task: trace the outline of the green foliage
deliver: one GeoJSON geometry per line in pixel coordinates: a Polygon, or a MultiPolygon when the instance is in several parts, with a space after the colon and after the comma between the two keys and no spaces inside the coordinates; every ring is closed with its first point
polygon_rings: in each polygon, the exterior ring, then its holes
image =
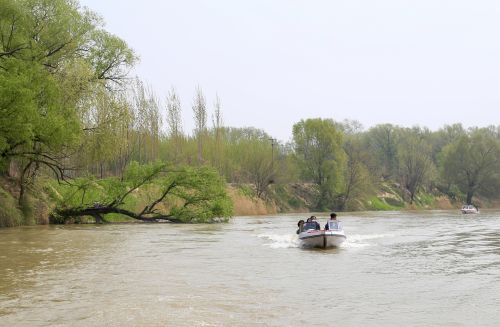
{"type": "Polygon", "coordinates": [[[135,62],[136,57],[123,41],[103,30],[102,23],[93,12],[80,8],[77,2],[70,0],[29,0],[25,1],[11,0],[2,0],[0,14],[0,165],[6,165],[9,161],[16,159],[25,165],[20,184],[25,185],[24,176],[28,175],[34,178],[40,166],[46,166],[62,178],[66,158],[70,150],[75,150],[82,136],[81,106],[87,103],[97,89],[108,90],[111,82],[118,82],[124,77],[125,71],[135,62]]]}
{"type": "Polygon", "coordinates": [[[249,198],[252,198],[256,196],[255,191],[255,190],[251,188],[248,184],[238,184],[237,186],[240,194],[249,198]]]}
{"type": "Polygon", "coordinates": [[[423,193],[419,193],[416,197],[416,201],[420,206],[427,207],[432,207],[434,204],[436,200],[435,196],[434,196],[431,194],[423,193]]]}
{"type": "MultiPolygon", "coordinates": [[[[385,210],[404,207],[404,200],[425,206],[432,205],[433,197],[425,193],[437,188],[452,199],[465,199],[468,203],[477,195],[492,199],[500,195],[500,128],[466,129],[460,124],[446,126],[435,132],[422,128],[403,128],[389,124],[378,125],[366,131],[355,121],[336,122],[331,119],[304,119],[293,126],[293,144],[279,143],[261,129],[224,127],[220,101],[217,95],[212,116],[204,96],[199,88],[194,101],[196,126],[194,136],[183,130],[180,100],[172,89],[167,102],[167,135],[162,135],[160,104],[155,94],[139,79],[125,87],[123,81],[138,58],[124,41],[104,30],[102,20],[94,13],[82,7],[75,0],[0,0],[0,173],[6,173],[13,162],[23,174],[18,183],[30,190],[35,179],[48,173],[63,178],[68,167],[76,167],[71,184],[45,183],[43,191],[62,208],[101,205],[115,205],[137,213],[160,197],[153,211],[175,216],[185,222],[207,222],[227,219],[232,213],[231,203],[224,190],[224,181],[242,184],[239,191],[249,197],[257,196],[267,200],[272,197],[284,207],[349,210],[359,208],[369,201],[374,208],[385,210]],[[286,186],[294,183],[306,185],[316,183],[312,198],[291,197],[286,186]],[[405,189],[402,196],[399,186],[394,190],[389,186],[398,184],[405,189]],[[380,198],[372,197],[379,191],[380,198]],[[212,117],[213,127],[208,126],[212,117]]],[[[16,202],[4,192],[0,196],[3,225],[14,225],[37,221],[38,206],[48,206],[29,196],[16,202]]],[[[106,219],[119,220],[124,217],[110,213],[106,219]]]]}
{"type": "Polygon", "coordinates": [[[9,227],[18,226],[23,223],[23,216],[21,211],[17,209],[17,201],[7,192],[0,187],[0,227],[9,227]]]}
{"type": "Polygon", "coordinates": [[[317,205],[317,209],[332,209],[334,206],[334,197],[341,187],[342,177],[341,170],[342,172],[345,162],[345,156],[342,150],[342,133],[336,129],[336,125],[332,120],[314,119],[308,119],[301,121],[293,126],[293,136],[295,147],[295,152],[304,177],[311,180],[319,186],[321,192],[321,196],[317,205]]]}
{"type": "Polygon", "coordinates": [[[399,198],[388,197],[384,197],[383,200],[389,205],[393,208],[404,208],[405,205],[403,201],[399,198]]]}
{"type": "Polygon", "coordinates": [[[274,197],[278,205],[282,207],[284,206],[292,210],[302,209],[307,207],[307,205],[302,199],[295,195],[292,191],[287,189],[284,185],[277,185],[273,188],[274,192],[274,197]]]}
{"type": "MultiPolygon", "coordinates": [[[[343,183],[338,208],[342,210],[352,210],[357,208],[360,202],[366,202],[367,198],[374,193],[374,178],[370,172],[367,165],[369,162],[369,153],[364,149],[362,141],[359,135],[355,134],[350,134],[346,136],[343,146],[343,148],[347,158],[344,173],[343,183]]],[[[354,128],[348,128],[351,130],[354,128]]]]}
{"type": "Polygon", "coordinates": [[[96,204],[106,204],[111,202],[123,192],[125,191],[126,186],[120,182],[118,178],[114,177],[98,180],[92,177],[74,179],[70,184],[65,183],[59,184],[55,181],[53,181],[51,186],[55,191],[50,194],[59,207],[81,207],[90,206],[96,204]]]}
{"type": "Polygon", "coordinates": [[[382,198],[375,197],[371,197],[368,202],[369,208],[367,209],[371,210],[382,211],[396,210],[401,209],[401,207],[397,207],[390,204],[386,202],[386,199],[382,198]]]}
{"type": "Polygon", "coordinates": [[[424,137],[424,131],[417,128],[412,129],[404,129],[400,131],[400,136],[397,153],[397,160],[398,166],[397,175],[402,184],[410,195],[409,203],[412,204],[416,194],[423,185],[425,185],[432,176],[435,170],[432,160],[432,151],[431,146],[424,137]]]}
{"type": "Polygon", "coordinates": [[[364,134],[365,141],[370,152],[373,156],[374,166],[376,174],[385,179],[389,179],[395,175],[397,167],[397,145],[399,141],[399,128],[390,124],[381,124],[371,128],[364,134]]]}
{"type": "Polygon", "coordinates": [[[178,186],[173,192],[174,196],[181,199],[181,203],[172,207],[171,214],[185,222],[196,223],[203,223],[219,221],[227,221],[232,214],[232,203],[225,190],[225,182],[214,169],[205,167],[195,169],[191,168],[186,168],[181,171],[175,173],[172,179],[176,182],[178,186]]]}
{"type": "Polygon", "coordinates": [[[21,211],[23,215],[23,225],[33,225],[36,223],[35,212],[35,200],[32,196],[28,195],[22,199],[20,206],[21,211]]]}
{"type": "Polygon", "coordinates": [[[456,185],[466,196],[466,202],[471,203],[474,195],[478,193],[488,198],[492,198],[496,196],[500,193],[500,142],[496,137],[495,133],[488,129],[472,130],[469,135],[464,135],[454,142],[444,148],[441,157],[441,175],[443,179],[456,185]]]}
{"type": "MultiPolygon", "coordinates": [[[[134,212],[139,216],[142,212],[146,214],[160,214],[166,217],[173,217],[177,221],[189,223],[201,223],[227,221],[232,214],[232,203],[225,190],[225,183],[216,170],[207,167],[193,168],[173,168],[161,162],[141,165],[136,162],[132,162],[127,169],[122,180],[115,177],[97,180],[91,177],[77,179],[70,184],[52,185],[57,191],[51,193],[57,201],[59,209],[96,207],[103,206],[114,206],[134,212]],[[154,212],[145,211],[155,202],[154,212]]],[[[121,219],[115,213],[110,215],[114,221],[121,219]]]]}

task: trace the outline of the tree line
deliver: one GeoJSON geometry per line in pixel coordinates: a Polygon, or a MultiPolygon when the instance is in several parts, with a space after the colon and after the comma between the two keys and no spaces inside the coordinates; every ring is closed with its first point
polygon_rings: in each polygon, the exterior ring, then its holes
{"type": "MultiPolygon", "coordinates": [[[[216,94],[214,103],[208,103],[201,87],[195,89],[191,103],[182,103],[174,87],[160,98],[145,82],[130,76],[129,72],[139,58],[123,40],[105,31],[101,17],[71,0],[0,0],[0,171],[16,175],[19,185],[19,204],[40,175],[50,175],[61,182],[81,178],[130,180],[130,167],[139,164],[146,171],[156,165],[162,166],[157,176],[168,176],[164,163],[174,171],[176,167],[209,168],[231,184],[251,184],[257,197],[270,200],[270,194],[275,186],[306,182],[318,191],[318,197],[313,209],[356,209],[360,203],[379,191],[382,183],[396,184],[405,201],[412,204],[420,191],[438,191],[454,199],[472,203],[477,195],[491,199],[498,196],[500,189],[500,126],[467,129],[459,124],[445,126],[435,132],[423,127],[407,128],[384,123],[365,130],[357,121],[338,121],[322,118],[302,120],[293,126],[291,142],[280,142],[264,131],[253,127],[237,128],[224,125],[222,100],[216,94]],[[191,110],[195,128],[190,132],[185,130],[181,117],[183,110],[191,110]]],[[[208,176],[218,184],[212,173],[192,172],[190,176],[208,176]]]]}
{"type": "Polygon", "coordinates": [[[325,201],[340,209],[356,207],[355,203],[375,190],[380,190],[380,183],[391,183],[398,186],[402,197],[407,203],[412,204],[420,191],[442,193],[454,200],[472,203],[475,195],[494,200],[500,193],[500,128],[495,126],[465,129],[461,124],[448,125],[436,131],[420,127],[407,128],[389,124],[381,124],[365,130],[355,121],[336,122],[328,119],[310,119],[294,125],[295,155],[300,158],[303,176],[315,182],[321,189],[321,201],[325,201]]]}

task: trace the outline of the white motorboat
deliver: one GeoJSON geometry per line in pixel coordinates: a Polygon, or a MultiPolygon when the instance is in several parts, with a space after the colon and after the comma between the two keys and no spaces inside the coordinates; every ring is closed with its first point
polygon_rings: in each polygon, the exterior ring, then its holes
{"type": "Polygon", "coordinates": [[[475,206],[471,205],[463,205],[461,209],[461,212],[464,214],[475,214],[479,213],[479,211],[475,206]]]}
{"type": "Polygon", "coordinates": [[[299,231],[299,237],[300,243],[302,247],[315,248],[323,248],[338,247],[346,240],[346,236],[341,224],[340,221],[329,221],[329,230],[321,230],[317,229],[316,222],[309,222],[305,223],[299,231]]]}

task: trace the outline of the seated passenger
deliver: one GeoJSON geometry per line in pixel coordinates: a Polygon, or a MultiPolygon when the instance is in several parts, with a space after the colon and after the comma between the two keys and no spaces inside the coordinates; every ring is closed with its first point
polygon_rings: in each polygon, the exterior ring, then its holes
{"type": "Polygon", "coordinates": [[[331,213],[330,216],[330,218],[327,222],[325,226],[325,230],[329,230],[329,223],[332,221],[337,222],[336,216],[337,217],[336,213],[331,213]]]}
{"type": "Polygon", "coordinates": [[[298,228],[296,232],[298,234],[303,231],[304,227],[304,220],[299,220],[298,224],[298,228]]]}
{"type": "Polygon", "coordinates": [[[314,222],[316,226],[315,227],[316,230],[321,230],[321,226],[320,225],[317,221],[315,216],[312,216],[309,218],[311,222],[314,222]]]}

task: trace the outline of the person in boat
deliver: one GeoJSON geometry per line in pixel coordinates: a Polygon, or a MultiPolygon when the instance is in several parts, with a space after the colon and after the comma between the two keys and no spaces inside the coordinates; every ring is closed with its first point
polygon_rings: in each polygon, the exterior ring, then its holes
{"type": "Polygon", "coordinates": [[[305,220],[300,219],[302,220],[299,220],[298,224],[298,228],[296,232],[298,234],[303,231],[304,221],[305,220]]]}
{"type": "Polygon", "coordinates": [[[321,226],[320,225],[317,221],[315,216],[312,216],[308,219],[310,219],[310,222],[314,222],[316,226],[316,230],[321,230],[321,226]]]}
{"type": "Polygon", "coordinates": [[[329,230],[329,224],[332,220],[333,221],[337,222],[337,214],[333,212],[330,215],[330,217],[329,222],[328,220],[325,226],[325,230],[329,230]]]}

